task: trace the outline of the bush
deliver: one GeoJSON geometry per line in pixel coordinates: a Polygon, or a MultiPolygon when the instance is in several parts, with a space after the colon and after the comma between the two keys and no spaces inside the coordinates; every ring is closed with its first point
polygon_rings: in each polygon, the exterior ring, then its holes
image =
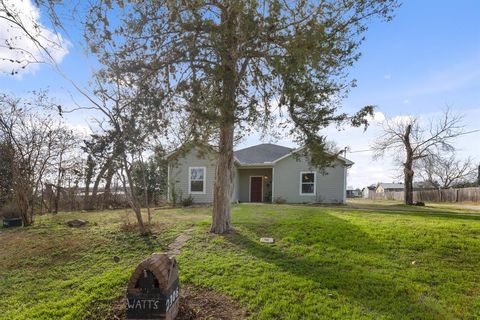
{"type": "Polygon", "coordinates": [[[193,199],[190,195],[189,197],[181,200],[181,203],[183,207],[187,207],[192,205],[193,203],[193,199]]]}
{"type": "Polygon", "coordinates": [[[286,199],[285,199],[281,197],[276,197],[274,201],[276,204],[285,204],[287,202],[286,199]]]}
{"type": "Polygon", "coordinates": [[[21,216],[21,214],[15,204],[11,203],[6,203],[0,210],[0,217],[5,218],[20,218],[21,216]]]}

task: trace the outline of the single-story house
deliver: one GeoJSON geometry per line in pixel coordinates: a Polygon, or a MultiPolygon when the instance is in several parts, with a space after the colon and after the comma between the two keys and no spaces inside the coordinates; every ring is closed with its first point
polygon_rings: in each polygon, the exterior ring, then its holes
{"type": "Polygon", "coordinates": [[[376,193],[394,192],[403,191],[404,191],[404,184],[402,183],[383,183],[381,182],[377,184],[376,193]]]}
{"type": "MultiPolygon", "coordinates": [[[[333,165],[325,169],[325,172],[310,165],[306,156],[301,156],[299,152],[304,148],[295,149],[273,144],[261,144],[239,150],[234,152],[234,163],[235,167],[232,200],[234,202],[267,202],[304,203],[346,203],[346,189],[347,169],[353,165],[351,161],[339,156],[334,161],[333,165]]],[[[213,203],[213,190],[217,157],[215,151],[206,152],[195,147],[190,147],[168,155],[168,179],[169,183],[168,192],[170,200],[173,192],[180,198],[192,197],[194,203],[213,203]]]]}
{"type": "Polygon", "coordinates": [[[367,186],[362,189],[362,194],[363,198],[369,199],[368,198],[375,193],[376,187],[375,185],[369,185],[371,186],[367,186]]]}
{"type": "Polygon", "coordinates": [[[348,187],[346,191],[346,194],[347,198],[357,198],[362,197],[362,191],[359,189],[355,189],[351,187],[348,187]]]}

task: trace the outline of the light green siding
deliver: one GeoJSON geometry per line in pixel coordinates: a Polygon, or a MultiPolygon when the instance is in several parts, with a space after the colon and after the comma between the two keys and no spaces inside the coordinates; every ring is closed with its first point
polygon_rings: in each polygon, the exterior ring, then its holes
{"type": "Polygon", "coordinates": [[[204,154],[203,158],[196,149],[192,149],[188,152],[180,156],[175,160],[169,162],[169,195],[172,191],[172,183],[176,187],[174,188],[179,198],[185,198],[192,196],[194,203],[209,203],[213,202],[213,188],[215,173],[215,167],[216,159],[214,155],[210,154],[204,154]],[[189,167],[205,167],[206,171],[205,192],[204,194],[189,194],[189,167]]]}
{"type": "MultiPolygon", "coordinates": [[[[280,198],[289,203],[345,203],[346,173],[347,169],[343,163],[338,161],[334,167],[326,169],[326,174],[322,175],[321,171],[310,167],[308,162],[304,157],[298,160],[292,155],[272,164],[272,168],[249,168],[236,165],[232,194],[232,202],[250,202],[250,176],[263,176],[263,201],[268,202],[280,198]],[[311,195],[300,195],[300,175],[303,172],[316,171],[315,193],[311,195]]],[[[195,148],[169,162],[169,194],[171,196],[173,183],[178,200],[192,196],[194,203],[212,203],[216,164],[216,156],[212,154],[201,155],[195,148]],[[205,194],[189,194],[189,167],[205,167],[206,171],[205,194]]]]}
{"type": "Polygon", "coordinates": [[[289,203],[311,203],[315,202],[326,203],[345,203],[346,168],[339,161],[336,166],[326,169],[326,175],[322,175],[320,170],[311,167],[306,158],[297,159],[291,156],[281,160],[275,164],[274,177],[274,200],[280,198],[289,203]],[[312,171],[316,171],[316,192],[312,195],[300,195],[300,174],[303,170],[305,172],[312,171]]]}

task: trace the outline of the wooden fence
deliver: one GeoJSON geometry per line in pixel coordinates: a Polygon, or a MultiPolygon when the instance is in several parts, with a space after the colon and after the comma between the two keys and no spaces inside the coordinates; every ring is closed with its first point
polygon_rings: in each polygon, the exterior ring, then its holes
{"type": "MultiPolygon", "coordinates": [[[[416,190],[413,195],[414,201],[431,202],[480,202],[480,187],[471,187],[473,188],[468,188],[428,190],[416,190]]],[[[371,193],[369,198],[373,200],[393,200],[404,201],[404,191],[400,191],[398,192],[371,193]]]]}

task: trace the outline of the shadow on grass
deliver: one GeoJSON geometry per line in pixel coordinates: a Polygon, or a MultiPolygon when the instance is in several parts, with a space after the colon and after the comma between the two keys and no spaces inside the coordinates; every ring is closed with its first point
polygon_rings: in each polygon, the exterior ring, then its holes
{"type": "Polygon", "coordinates": [[[440,319],[444,317],[434,306],[419,302],[418,293],[409,281],[395,280],[394,274],[398,266],[391,272],[387,269],[392,267],[392,261],[389,261],[388,252],[378,243],[357,227],[342,219],[326,214],[321,219],[311,223],[307,222],[301,232],[310,233],[316,229],[323,230],[313,239],[314,247],[310,238],[295,238],[291,248],[282,241],[282,235],[288,235],[287,226],[281,226],[284,230],[272,231],[280,242],[273,245],[263,244],[256,240],[269,231],[257,225],[244,225],[246,231],[240,230],[226,236],[226,240],[252,255],[264,261],[275,265],[287,273],[313,281],[321,288],[335,293],[361,305],[366,310],[370,310],[396,319],[405,318],[440,319]],[[298,248],[308,251],[301,254],[297,253],[298,248]]]}
{"type": "Polygon", "coordinates": [[[382,214],[404,215],[422,217],[436,217],[449,219],[453,218],[453,219],[476,220],[480,221],[480,213],[468,213],[462,212],[460,208],[459,211],[453,211],[448,209],[431,207],[411,206],[396,204],[352,204],[340,209],[346,211],[357,211],[382,214]]]}

